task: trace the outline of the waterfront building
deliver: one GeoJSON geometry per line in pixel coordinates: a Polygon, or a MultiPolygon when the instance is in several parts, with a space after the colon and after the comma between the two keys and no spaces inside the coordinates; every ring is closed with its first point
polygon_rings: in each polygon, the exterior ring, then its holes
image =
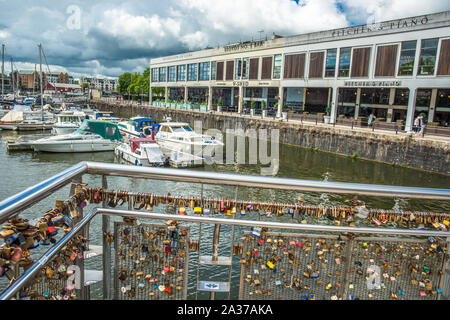
{"type": "Polygon", "coordinates": [[[342,119],[356,119],[374,114],[380,121],[404,123],[406,132],[411,129],[414,118],[423,112],[427,121],[436,125],[448,126],[450,122],[450,11],[405,18],[366,25],[349,27],[286,37],[275,36],[268,40],[242,42],[222,47],[151,59],[150,88],[162,87],[166,89],[164,99],[209,105],[207,110],[212,110],[219,102],[229,110],[241,112],[252,104],[257,110],[265,106],[270,110],[275,110],[280,117],[281,112],[317,114],[331,113],[330,123],[334,123],[342,119]]]}
{"type": "Polygon", "coordinates": [[[115,92],[117,89],[118,83],[118,79],[101,78],[93,77],[81,77],[80,80],[80,84],[87,83],[88,83],[90,88],[94,88],[99,90],[103,92],[115,92]]]}
{"type": "Polygon", "coordinates": [[[76,84],[60,83],[48,83],[45,87],[45,93],[54,93],[55,91],[60,92],[66,93],[71,92],[69,93],[76,92],[81,92],[81,86],[76,84]]]}

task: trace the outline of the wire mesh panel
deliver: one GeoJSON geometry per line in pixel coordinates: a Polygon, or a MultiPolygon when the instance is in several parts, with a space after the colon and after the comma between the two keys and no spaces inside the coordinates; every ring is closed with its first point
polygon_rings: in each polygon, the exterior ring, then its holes
{"type": "Polygon", "coordinates": [[[126,300],[169,300],[174,299],[178,300],[185,299],[187,295],[190,231],[190,227],[184,226],[174,228],[166,225],[154,224],[141,224],[137,226],[115,221],[114,228],[115,254],[114,281],[114,291],[115,299],[126,300]]]}
{"type": "Polygon", "coordinates": [[[411,240],[395,238],[359,238],[354,240],[346,290],[346,299],[366,299],[389,300],[393,299],[406,300],[434,300],[439,298],[441,292],[440,283],[443,269],[446,259],[446,242],[442,241],[441,246],[434,239],[428,240],[411,240]]]}
{"type": "Polygon", "coordinates": [[[81,272],[85,272],[79,266],[83,258],[83,253],[86,249],[86,239],[79,236],[70,241],[58,254],[47,263],[31,281],[29,285],[23,288],[20,295],[21,299],[44,300],[71,300],[80,299],[80,291],[83,287],[81,272]]]}
{"type": "Polygon", "coordinates": [[[273,233],[267,233],[256,236],[246,233],[243,239],[243,254],[241,260],[241,274],[239,299],[264,300],[292,300],[337,299],[341,297],[346,259],[345,257],[348,243],[339,239],[338,236],[324,236],[305,234],[273,233]]]}

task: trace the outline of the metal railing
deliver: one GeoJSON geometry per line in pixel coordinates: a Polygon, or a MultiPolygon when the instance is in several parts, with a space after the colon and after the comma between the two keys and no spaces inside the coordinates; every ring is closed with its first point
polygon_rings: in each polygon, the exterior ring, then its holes
{"type": "MultiPolygon", "coordinates": [[[[87,174],[102,175],[103,188],[107,188],[106,176],[115,176],[186,182],[204,184],[217,184],[240,187],[252,187],[289,190],[373,196],[414,198],[419,199],[450,200],[450,190],[425,188],[374,185],[321,181],[304,180],[270,177],[265,177],[161,168],[147,168],[124,165],[90,162],[82,162],[20,193],[0,202],[0,224],[43,199],[55,191],[72,182],[80,183],[82,175],[87,174]]],[[[35,276],[44,265],[53,257],[77,234],[85,231],[93,217],[99,214],[103,215],[102,228],[103,233],[109,231],[109,216],[115,216],[164,220],[172,220],[195,223],[206,223],[218,226],[223,225],[270,228],[285,230],[322,232],[348,234],[369,234],[407,236],[438,237],[447,239],[447,244],[450,240],[450,232],[401,229],[373,228],[362,228],[335,226],[242,220],[235,219],[211,218],[203,216],[182,216],[148,212],[140,212],[128,210],[117,210],[102,208],[94,208],[77,224],[53,247],[46,253],[0,296],[0,299],[9,299],[15,296],[26,283],[35,276]]],[[[110,279],[111,257],[105,249],[111,249],[104,241],[104,255],[103,259],[104,277],[103,292],[106,299],[110,298],[110,279]]],[[[214,250],[213,254],[217,259],[217,248],[218,234],[215,233],[213,246],[214,250]]],[[[445,272],[445,282],[448,288],[449,275],[445,272]]],[[[443,271],[447,262],[445,259],[443,271]]]]}

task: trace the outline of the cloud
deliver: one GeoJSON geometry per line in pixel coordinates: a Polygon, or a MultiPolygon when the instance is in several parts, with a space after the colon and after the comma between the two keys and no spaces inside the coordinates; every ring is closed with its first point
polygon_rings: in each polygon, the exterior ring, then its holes
{"type": "Polygon", "coordinates": [[[216,47],[240,41],[270,37],[274,33],[285,36],[344,27],[354,24],[362,24],[448,10],[450,6],[449,0],[437,0],[429,2],[421,0],[281,0],[168,0],[164,1],[156,0],[141,1],[135,0],[103,0],[91,1],[73,0],[68,3],[54,0],[42,0],[38,3],[33,0],[10,1],[0,0],[2,9],[0,13],[0,41],[6,44],[8,57],[13,57],[17,63],[38,63],[38,55],[37,44],[42,43],[49,63],[53,66],[61,66],[71,73],[93,75],[117,76],[126,71],[133,72],[142,72],[148,65],[151,58],[175,54],[202,49],[208,46],[216,47]],[[68,28],[68,22],[73,16],[74,11],[68,11],[69,6],[79,6],[80,20],[79,28],[68,28]]]}

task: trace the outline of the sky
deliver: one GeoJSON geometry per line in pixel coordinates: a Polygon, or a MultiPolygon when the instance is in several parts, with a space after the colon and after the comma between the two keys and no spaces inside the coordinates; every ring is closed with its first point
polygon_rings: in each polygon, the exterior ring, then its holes
{"type": "Polygon", "coordinates": [[[125,72],[142,72],[149,64],[151,58],[221,46],[242,41],[271,37],[272,33],[285,36],[371,23],[450,10],[450,1],[446,0],[262,0],[99,0],[92,1],[84,0],[62,1],[58,0],[0,0],[0,43],[5,44],[7,57],[6,72],[10,71],[10,57],[14,59],[14,69],[32,70],[39,61],[38,43],[42,44],[51,72],[67,72],[76,78],[82,75],[116,77],[125,72]]]}

